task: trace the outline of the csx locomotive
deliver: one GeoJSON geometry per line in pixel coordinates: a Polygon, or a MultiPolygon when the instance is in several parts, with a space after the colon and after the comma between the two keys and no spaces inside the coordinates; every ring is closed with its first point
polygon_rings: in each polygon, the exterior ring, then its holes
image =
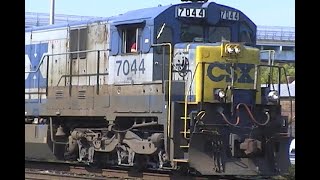
{"type": "Polygon", "coordinates": [[[25,30],[25,160],[58,161],[75,161],[106,166],[118,165],[151,168],[178,169],[182,167],[204,175],[270,175],[286,172],[289,165],[288,153],[290,138],[287,133],[287,122],[281,115],[281,107],[279,103],[279,93],[267,87],[261,87],[260,58],[259,50],[255,48],[256,38],[256,25],[243,13],[237,9],[212,2],[190,2],[131,11],[112,17],[29,28],[25,30]]]}

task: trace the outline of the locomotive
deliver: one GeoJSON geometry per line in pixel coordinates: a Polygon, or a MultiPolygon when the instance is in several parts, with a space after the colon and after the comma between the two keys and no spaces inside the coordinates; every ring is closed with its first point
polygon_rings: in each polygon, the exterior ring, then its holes
{"type": "Polygon", "coordinates": [[[256,25],[240,10],[212,2],[193,1],[178,4],[130,11],[116,16],[30,28],[25,29],[25,160],[79,162],[87,164],[98,164],[102,166],[135,166],[160,169],[179,169],[186,167],[203,175],[272,175],[287,172],[290,163],[288,153],[290,139],[286,119],[281,116],[281,106],[279,102],[279,92],[272,90],[271,86],[261,87],[260,67],[281,68],[274,66],[260,64],[260,51],[256,47],[256,25]]]}

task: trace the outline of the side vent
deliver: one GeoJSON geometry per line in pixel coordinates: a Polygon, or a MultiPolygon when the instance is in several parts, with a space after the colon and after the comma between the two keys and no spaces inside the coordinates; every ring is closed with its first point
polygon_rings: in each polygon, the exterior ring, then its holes
{"type": "Polygon", "coordinates": [[[79,90],[78,93],[78,99],[86,99],[86,90],[79,90]]]}
{"type": "Polygon", "coordinates": [[[56,90],[56,91],[55,95],[56,99],[62,99],[63,97],[63,90],[56,90]]]}

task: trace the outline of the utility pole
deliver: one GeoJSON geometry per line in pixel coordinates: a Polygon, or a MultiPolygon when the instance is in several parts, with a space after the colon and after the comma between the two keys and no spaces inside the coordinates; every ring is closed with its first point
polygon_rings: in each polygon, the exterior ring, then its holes
{"type": "Polygon", "coordinates": [[[49,24],[51,25],[54,24],[54,13],[55,15],[54,11],[55,5],[55,0],[51,0],[50,15],[50,20],[49,24]]]}

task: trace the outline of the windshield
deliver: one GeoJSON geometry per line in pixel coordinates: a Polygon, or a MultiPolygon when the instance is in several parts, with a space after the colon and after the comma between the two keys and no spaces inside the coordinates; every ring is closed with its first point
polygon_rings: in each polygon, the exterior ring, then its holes
{"type": "Polygon", "coordinates": [[[204,31],[203,26],[199,25],[192,25],[182,24],[181,27],[181,32],[180,37],[182,42],[192,42],[196,41],[200,39],[203,39],[204,35],[204,31]]]}
{"type": "Polygon", "coordinates": [[[231,31],[229,27],[209,27],[209,42],[216,42],[227,41],[225,40],[230,41],[231,39],[231,31]]]}
{"type": "Polygon", "coordinates": [[[240,32],[239,37],[240,35],[239,39],[241,43],[242,42],[247,45],[251,45],[255,44],[252,30],[246,23],[242,23],[241,25],[240,23],[240,32]]]}
{"type": "Polygon", "coordinates": [[[182,42],[209,42],[211,43],[216,42],[227,41],[231,41],[231,29],[230,27],[210,26],[211,27],[206,26],[193,24],[194,25],[187,24],[183,24],[182,23],[181,28],[180,38],[182,42]],[[208,31],[208,35],[205,35],[205,31],[208,31]]]}

